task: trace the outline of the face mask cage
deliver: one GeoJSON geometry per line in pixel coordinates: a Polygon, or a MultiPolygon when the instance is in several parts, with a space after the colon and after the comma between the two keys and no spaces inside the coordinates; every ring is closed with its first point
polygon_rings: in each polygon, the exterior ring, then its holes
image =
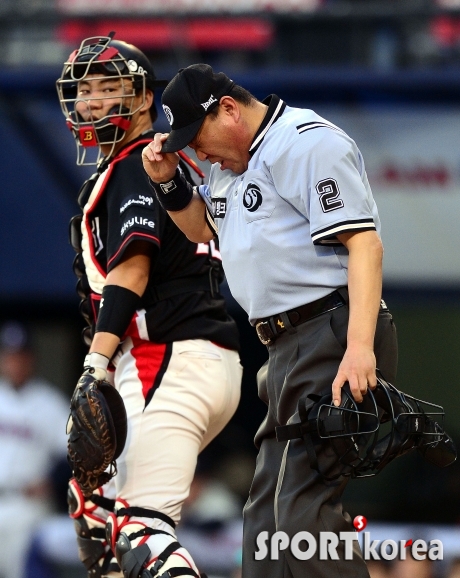
{"type": "Polygon", "coordinates": [[[396,421],[395,428],[402,436],[410,436],[415,440],[413,445],[407,444],[402,448],[403,452],[397,455],[401,455],[415,446],[417,450],[421,453],[426,460],[440,467],[444,467],[456,460],[456,452],[454,444],[444,429],[444,422],[445,412],[441,406],[422,400],[401,392],[398,392],[402,397],[404,401],[411,410],[406,413],[401,412],[398,416],[396,421]]]}
{"type": "MultiPolygon", "coordinates": [[[[448,438],[443,426],[445,413],[442,407],[413,397],[398,390],[389,383],[378,377],[378,385],[373,391],[369,390],[362,403],[358,404],[354,401],[350,393],[346,390],[344,407],[334,408],[344,413],[344,427],[340,433],[332,432],[323,438],[328,438],[340,462],[344,467],[345,474],[354,478],[374,476],[378,473],[390,462],[414,449],[418,449],[427,460],[432,455],[433,462],[442,467],[455,460],[450,445],[442,455],[442,445],[448,438]],[[346,420],[347,412],[354,416],[346,420]],[[377,419],[377,429],[372,429],[377,419]]],[[[334,406],[328,405],[328,411],[333,411],[334,406]]]]}
{"type": "Polygon", "coordinates": [[[110,45],[112,37],[91,37],[83,41],[79,49],[73,52],[64,64],[62,73],[56,84],[62,111],[65,116],[67,125],[74,135],[77,147],[77,165],[93,165],[98,163],[102,157],[109,157],[113,154],[117,144],[122,141],[130,125],[132,116],[144,106],[146,97],[146,70],[132,59],[128,60],[115,47],[110,45]],[[117,96],[105,95],[99,96],[79,95],[78,91],[83,81],[89,82],[88,86],[97,86],[98,81],[106,81],[109,77],[117,81],[119,88],[117,96]],[[103,118],[97,118],[90,103],[113,99],[116,103],[103,118]],[[90,147],[99,147],[96,158],[86,153],[90,147]],[[77,107],[81,110],[85,107],[85,118],[77,111],[77,107]],[[141,95],[139,105],[135,104],[137,95],[141,95]],[[100,150],[104,146],[104,153],[100,150]]]}
{"type": "Polygon", "coordinates": [[[322,396],[312,395],[302,397],[298,403],[298,414],[301,422],[276,427],[276,435],[279,442],[300,438],[304,441],[310,465],[324,480],[332,481],[344,476],[355,478],[375,476],[392,460],[416,448],[428,462],[443,468],[453,463],[457,456],[455,445],[443,427],[445,412],[441,406],[421,400],[400,391],[381,377],[377,377],[377,387],[367,392],[361,403],[355,402],[347,382],[342,389],[342,403],[337,407],[332,404],[332,394],[322,396]]]}
{"type": "MultiPolygon", "coordinates": [[[[322,475],[327,479],[336,479],[339,474],[355,477],[355,473],[366,468],[368,452],[376,445],[379,435],[379,411],[375,399],[372,395],[366,395],[361,403],[356,403],[347,385],[342,390],[342,403],[338,408],[332,404],[330,395],[326,396],[313,407],[310,413],[310,422],[314,421],[313,431],[318,432],[316,441],[322,443],[328,441],[337,457],[337,464],[333,471],[323,472],[322,475]]],[[[320,467],[321,459],[317,462],[320,467]]],[[[316,437],[313,433],[313,442],[316,437]]]]}

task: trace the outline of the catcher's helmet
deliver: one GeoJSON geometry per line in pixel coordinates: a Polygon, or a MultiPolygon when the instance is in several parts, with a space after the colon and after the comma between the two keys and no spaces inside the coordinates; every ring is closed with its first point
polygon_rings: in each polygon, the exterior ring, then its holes
{"type": "MultiPolygon", "coordinates": [[[[166,86],[167,81],[156,79],[152,64],[146,56],[137,47],[122,41],[112,40],[115,33],[111,32],[107,37],[91,37],[83,40],[79,48],[71,53],[64,65],[61,76],[56,82],[59,99],[69,129],[73,132],[77,146],[77,164],[82,165],[96,164],[100,160],[101,151],[94,161],[86,159],[87,147],[103,146],[110,147],[107,158],[113,153],[116,144],[122,140],[130,125],[132,115],[145,105],[146,88],[152,91],[156,88],[166,86]],[[98,79],[93,75],[98,75],[102,78],[109,76],[121,79],[122,97],[116,105],[102,118],[85,120],[76,110],[76,103],[100,100],[107,97],[78,96],[78,84],[91,74],[92,81],[98,79]],[[134,99],[137,94],[143,94],[142,102],[134,108],[134,99]]],[[[151,110],[152,122],[156,119],[156,105],[152,104],[151,110]]]]}
{"type": "Polygon", "coordinates": [[[331,394],[320,396],[308,396],[300,399],[298,405],[300,423],[277,427],[276,432],[278,441],[285,441],[289,439],[302,438],[306,445],[311,467],[320,473],[323,478],[330,480],[336,479],[341,476],[364,477],[376,475],[392,460],[414,449],[418,449],[425,459],[440,467],[448,466],[456,460],[456,451],[454,443],[442,427],[444,412],[442,407],[415,398],[400,391],[395,387],[381,378],[377,378],[377,387],[366,394],[360,404],[354,400],[347,383],[342,390],[342,401],[339,407],[333,406],[331,394]],[[337,458],[334,468],[325,470],[322,466],[321,453],[316,450],[323,444],[327,444],[333,451],[337,458]]]}

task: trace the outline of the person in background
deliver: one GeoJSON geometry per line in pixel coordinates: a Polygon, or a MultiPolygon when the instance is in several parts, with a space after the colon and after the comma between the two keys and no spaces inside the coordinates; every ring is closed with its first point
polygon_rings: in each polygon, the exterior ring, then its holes
{"type": "Polygon", "coordinates": [[[367,567],[371,578],[390,578],[388,562],[387,564],[385,561],[379,560],[368,560],[367,563],[367,567]]]}
{"type": "Polygon", "coordinates": [[[450,563],[448,572],[446,578],[460,578],[460,557],[455,557],[457,558],[452,559],[450,563]]]}
{"type": "Polygon", "coordinates": [[[54,508],[54,498],[51,474],[55,465],[65,459],[67,447],[65,429],[68,413],[68,402],[56,387],[36,375],[36,355],[32,345],[29,332],[25,326],[15,321],[5,323],[0,331],[0,530],[2,537],[0,541],[0,575],[4,578],[22,578],[25,572],[24,560],[34,529],[54,508]]]}
{"type": "Polygon", "coordinates": [[[427,557],[423,560],[415,560],[409,553],[405,560],[396,560],[392,566],[389,574],[389,578],[434,578],[434,573],[433,562],[427,557]]]}

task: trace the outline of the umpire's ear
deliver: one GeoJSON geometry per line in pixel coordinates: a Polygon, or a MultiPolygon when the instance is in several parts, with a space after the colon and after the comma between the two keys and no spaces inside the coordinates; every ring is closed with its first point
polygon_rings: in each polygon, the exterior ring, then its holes
{"type": "Polygon", "coordinates": [[[235,100],[230,96],[222,96],[219,102],[220,111],[226,116],[232,119],[236,124],[240,120],[241,114],[241,105],[235,100]]]}

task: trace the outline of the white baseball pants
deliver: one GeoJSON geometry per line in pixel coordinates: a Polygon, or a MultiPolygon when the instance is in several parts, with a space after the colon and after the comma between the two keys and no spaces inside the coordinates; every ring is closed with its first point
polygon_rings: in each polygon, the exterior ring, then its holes
{"type": "Polygon", "coordinates": [[[116,482],[117,498],[122,498],[130,505],[158,510],[179,523],[182,504],[187,497],[194,474],[198,454],[226,425],[234,413],[239,402],[242,371],[238,353],[205,340],[188,340],[175,342],[171,344],[157,344],[134,337],[128,337],[122,344],[115,360],[114,384],[124,400],[128,418],[128,434],[125,449],[117,461],[118,471],[116,482]]]}

